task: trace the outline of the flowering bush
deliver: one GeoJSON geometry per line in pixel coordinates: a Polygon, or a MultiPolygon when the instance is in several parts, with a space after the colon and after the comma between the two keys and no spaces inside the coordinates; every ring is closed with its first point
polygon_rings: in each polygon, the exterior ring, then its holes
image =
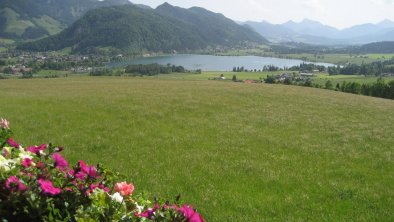
{"type": "Polygon", "coordinates": [[[134,184],[125,182],[118,182],[119,175],[99,165],[95,166],[89,165],[81,160],[72,167],[60,153],[63,149],[62,147],[46,144],[24,148],[12,139],[12,133],[9,127],[9,121],[0,118],[0,220],[5,221],[76,221],[81,222],[104,221],[180,221],[201,222],[205,220],[191,206],[179,204],[179,196],[172,204],[168,201],[156,200],[150,201],[142,194],[134,194],[134,184]]]}

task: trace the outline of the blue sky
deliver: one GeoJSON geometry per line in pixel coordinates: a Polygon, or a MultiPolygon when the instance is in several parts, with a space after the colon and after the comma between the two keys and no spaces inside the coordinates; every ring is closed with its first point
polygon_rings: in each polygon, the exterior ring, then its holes
{"type": "MultiPolygon", "coordinates": [[[[212,11],[221,13],[234,20],[241,21],[245,21],[249,20],[256,21],[260,21],[265,20],[275,24],[283,23],[289,20],[300,21],[306,18],[319,21],[328,25],[339,28],[346,28],[357,24],[370,23],[376,23],[386,19],[394,20],[394,0],[167,0],[169,4],[187,8],[194,6],[200,6],[212,11]]],[[[164,0],[130,0],[134,3],[143,4],[155,7],[165,2],[164,0]]]]}

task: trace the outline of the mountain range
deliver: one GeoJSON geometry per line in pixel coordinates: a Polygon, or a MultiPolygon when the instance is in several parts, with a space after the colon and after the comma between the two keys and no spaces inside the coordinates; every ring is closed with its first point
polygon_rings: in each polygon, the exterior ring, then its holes
{"type": "Polygon", "coordinates": [[[394,22],[389,20],[385,20],[379,23],[375,24],[368,23],[368,24],[357,25],[352,27],[340,30],[336,28],[325,25],[319,22],[307,19],[302,20],[304,21],[298,22],[291,21],[281,24],[272,24],[266,21],[258,22],[249,21],[241,23],[248,25],[260,34],[266,37],[269,41],[278,43],[281,42],[300,42],[319,45],[346,45],[363,44],[382,41],[394,41],[394,22]]]}
{"type": "Polygon", "coordinates": [[[162,52],[183,51],[203,49],[210,47],[229,47],[253,44],[261,44],[268,43],[267,40],[247,26],[240,25],[220,14],[212,12],[202,8],[194,7],[188,9],[172,6],[166,2],[155,9],[140,5],[129,5],[105,7],[97,8],[89,11],[83,16],[67,28],[55,35],[36,41],[23,44],[18,47],[19,49],[39,51],[58,50],[69,48],[74,52],[82,53],[111,52],[129,52],[140,53],[146,51],[152,52],[164,51],[162,52]]]}
{"type": "Polygon", "coordinates": [[[303,43],[315,45],[359,45],[374,42],[394,40],[394,21],[386,20],[376,24],[363,24],[340,30],[315,21],[306,19],[300,22],[289,21],[283,24],[272,24],[266,21],[258,22],[249,21],[236,23],[221,14],[212,12],[200,7],[194,7],[187,9],[178,7],[165,3],[154,9],[148,6],[140,4],[133,4],[127,0],[0,0],[0,46],[10,44],[16,41],[22,48],[33,50],[54,50],[68,48],[75,52],[89,52],[98,48],[122,51],[167,51],[176,50],[184,51],[202,49],[209,47],[213,48],[222,46],[227,47],[256,44],[283,43],[303,43]]]}

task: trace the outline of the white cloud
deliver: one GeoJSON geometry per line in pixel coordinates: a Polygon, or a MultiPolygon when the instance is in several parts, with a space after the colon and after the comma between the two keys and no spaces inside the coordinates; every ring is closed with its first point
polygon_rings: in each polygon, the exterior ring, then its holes
{"type": "Polygon", "coordinates": [[[154,7],[167,1],[171,4],[186,8],[194,6],[200,6],[212,11],[221,13],[230,18],[239,21],[253,20],[258,21],[265,20],[274,23],[283,23],[289,20],[299,21],[305,18],[319,21],[325,24],[341,28],[348,27],[356,24],[369,23],[376,23],[385,19],[389,19],[394,21],[394,0],[213,0],[145,0],[130,0],[135,3],[144,4],[154,7]]]}
{"type": "Polygon", "coordinates": [[[377,5],[394,5],[394,0],[369,0],[370,3],[377,5]]]}

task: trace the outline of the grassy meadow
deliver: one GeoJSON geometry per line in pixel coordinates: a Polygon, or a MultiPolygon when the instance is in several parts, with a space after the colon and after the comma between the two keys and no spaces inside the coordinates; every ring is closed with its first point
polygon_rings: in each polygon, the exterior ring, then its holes
{"type": "Polygon", "coordinates": [[[89,163],[101,163],[126,175],[135,183],[136,192],[146,191],[151,194],[169,198],[180,193],[185,201],[193,204],[210,221],[394,221],[394,207],[394,101],[319,89],[280,85],[256,84],[245,84],[229,82],[180,80],[131,77],[77,77],[49,79],[16,79],[0,80],[0,116],[8,119],[15,134],[15,140],[25,145],[51,142],[65,146],[65,156],[74,162],[83,158],[89,163]]]}
{"type": "Polygon", "coordinates": [[[205,71],[200,74],[188,73],[181,73],[165,74],[161,74],[157,76],[149,77],[147,78],[165,79],[169,79],[190,80],[205,80],[217,78],[221,76],[223,73],[223,75],[227,80],[231,80],[234,74],[237,78],[239,80],[245,80],[249,79],[254,80],[258,80],[261,78],[266,78],[268,74],[269,75],[279,75],[285,71],[265,72],[236,72],[222,71],[224,72],[216,71],[205,71]]]}

